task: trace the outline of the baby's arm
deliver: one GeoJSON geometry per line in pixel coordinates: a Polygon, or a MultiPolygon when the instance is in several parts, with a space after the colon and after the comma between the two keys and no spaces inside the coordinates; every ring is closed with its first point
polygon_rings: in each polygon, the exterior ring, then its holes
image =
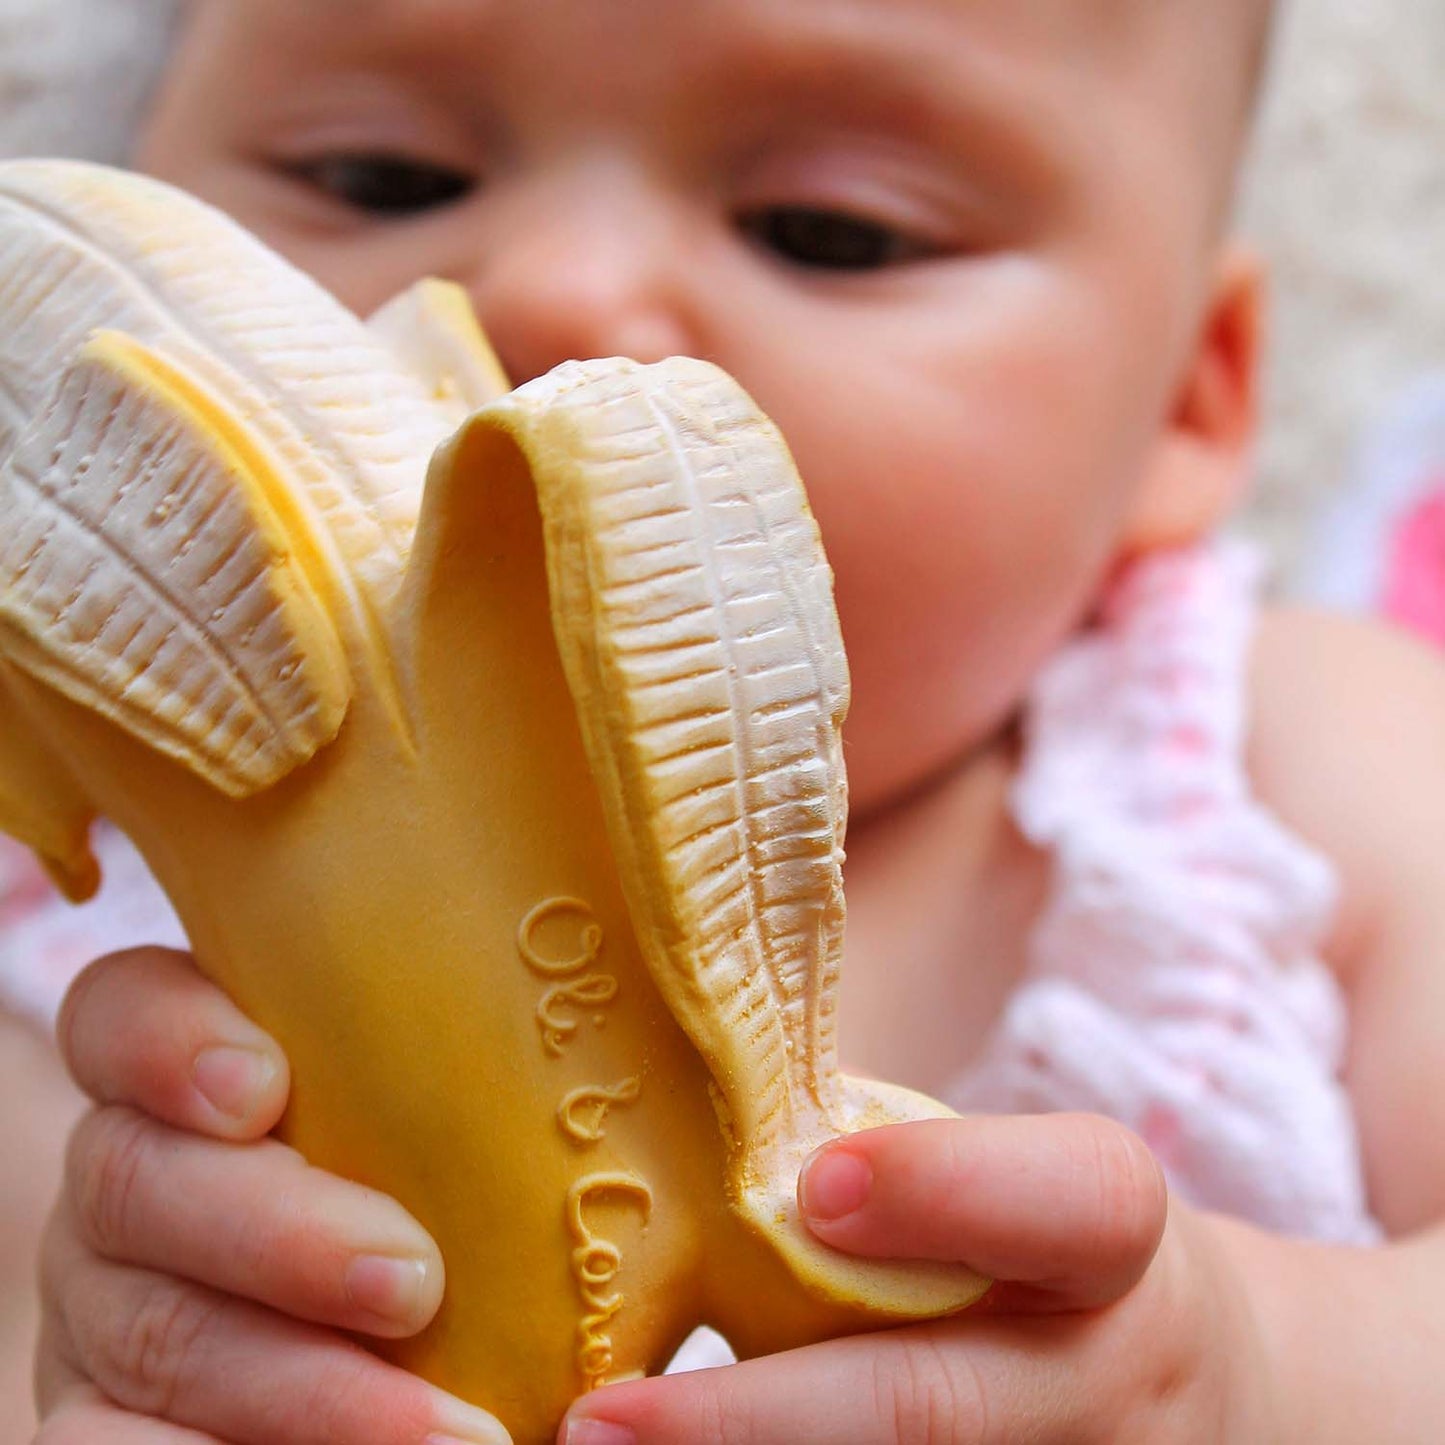
{"type": "Polygon", "coordinates": [[[309,1167],[293,1151],[266,1136],[285,1108],[289,1080],[280,1050],[175,954],[151,948],[104,959],[79,978],[62,1011],[59,1036],[73,1074],[96,1104],[71,1137],[64,1194],[47,1231],[42,1264],[44,1318],[36,1390],[44,1424],[36,1445],[361,1445],[414,1445],[506,1441],[496,1422],[367,1353],[336,1330],[386,1338],[407,1336],[425,1326],[442,1299],[442,1263],[434,1242],[392,1200],[309,1167]]]}
{"type": "Polygon", "coordinates": [[[1286,1357],[1297,1370],[1296,1397],[1316,1405],[1315,1439],[1393,1439],[1385,1422],[1398,1419],[1401,1440],[1445,1439],[1445,1383],[1438,1366],[1445,1348],[1445,1027],[1445,667],[1438,655],[1393,629],[1305,613],[1283,613],[1266,623],[1257,648],[1254,769],[1263,796],[1292,824],[1337,862],[1344,884],[1342,912],[1330,954],[1349,1001],[1350,1035],[1346,1080],[1358,1115],[1370,1204],[1393,1241],[1385,1249],[1360,1256],[1333,1252],[1303,1259],[1296,1294],[1279,1299],[1280,1329],[1300,1342],[1286,1357]]]}
{"type": "Polygon", "coordinates": [[[1343,904],[1330,955],[1348,998],[1351,1033],[1347,1078],[1360,1123],[1372,1207],[1393,1237],[1445,1220],[1445,1151],[1431,1145],[1445,1137],[1445,665],[1439,656],[1397,631],[1315,614],[1283,613],[1268,620],[1256,651],[1256,716],[1252,764],[1261,793],[1281,815],[1336,862],[1344,883],[1343,904]]]}

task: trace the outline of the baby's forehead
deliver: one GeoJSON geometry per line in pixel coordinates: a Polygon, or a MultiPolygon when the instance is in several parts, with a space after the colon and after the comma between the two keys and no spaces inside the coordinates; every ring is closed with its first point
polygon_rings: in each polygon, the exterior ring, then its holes
{"type": "Polygon", "coordinates": [[[351,66],[404,74],[408,86],[479,108],[507,89],[576,96],[628,89],[639,100],[696,82],[697,105],[711,104],[715,125],[754,102],[782,103],[791,91],[814,96],[873,94],[907,109],[915,93],[944,107],[939,126],[953,130],[952,105],[964,122],[1007,111],[1007,125],[1095,132],[1095,149],[1111,149],[1110,128],[1158,129],[1165,144],[1187,148],[1180,163],[1227,190],[1252,89],[1253,36],[1270,0],[605,0],[263,0],[185,0],[201,23],[195,40],[244,54],[251,84],[267,84],[268,56],[288,78],[274,84],[303,90],[311,71],[351,66]]]}
{"type": "MultiPolygon", "coordinates": [[[[911,31],[957,42],[1005,40],[1016,46],[1088,51],[1203,19],[1213,28],[1229,27],[1241,13],[1270,9],[1263,0],[1075,0],[623,0],[628,18],[649,15],[692,23],[719,34],[732,30],[764,41],[777,32],[828,40],[845,34],[866,45],[871,35],[882,43],[911,31]]],[[[225,9],[234,21],[269,26],[283,18],[312,29],[378,30],[389,34],[454,39],[543,13],[566,18],[569,10],[580,25],[616,20],[616,5],[572,0],[304,0],[183,0],[190,11],[225,9]]]]}
{"type": "Polygon", "coordinates": [[[1145,75],[1167,57],[1218,73],[1245,71],[1256,47],[1232,38],[1257,32],[1271,0],[883,0],[594,0],[304,0],[182,0],[189,13],[221,21],[204,29],[217,36],[304,37],[299,59],[314,55],[322,62],[334,51],[413,54],[431,48],[456,63],[525,28],[538,42],[527,55],[536,64],[550,51],[580,49],[610,29],[626,28],[631,43],[663,49],[684,31],[722,59],[742,52],[794,56],[812,51],[814,66],[865,56],[880,69],[926,59],[935,67],[1005,63],[1017,69],[1047,65],[1058,76],[1102,69],[1115,85],[1145,75]]]}

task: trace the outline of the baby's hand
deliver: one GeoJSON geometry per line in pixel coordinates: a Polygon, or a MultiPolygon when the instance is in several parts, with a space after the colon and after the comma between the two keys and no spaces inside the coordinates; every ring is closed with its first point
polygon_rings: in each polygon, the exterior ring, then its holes
{"type": "Polygon", "coordinates": [[[729,1367],[610,1387],[575,1404],[564,1435],[565,1445],[675,1445],[704,1440],[722,1445],[990,1445],[1026,1440],[1039,1445],[1213,1445],[1269,1439],[1259,1349],[1241,1285],[1203,1218],[1168,1201],[1160,1170],[1141,1140],[1108,1120],[1079,1114],[1030,1118],[978,1118],[906,1124],[854,1136],[819,1151],[805,1167],[798,1194],[812,1231],[832,1246],[860,1256],[960,1261],[999,1281],[978,1306],[953,1320],[834,1341],[729,1367]]]}
{"type": "Polygon", "coordinates": [[[496,1421],[369,1354],[337,1331],[396,1339],[419,1331],[435,1313],[443,1292],[442,1262],[434,1241],[392,1200],[309,1167],[294,1151],[265,1136],[281,1116],[288,1093],[287,1064],[279,1048],[194,971],[185,955],[152,949],[116,955],[91,966],[72,989],[61,1014],[60,1037],[71,1072],[96,1103],[71,1138],[64,1189],[48,1230],[41,1264],[44,1314],[35,1385],[43,1424],[35,1445],[446,1445],[507,1440],[496,1421]]]}

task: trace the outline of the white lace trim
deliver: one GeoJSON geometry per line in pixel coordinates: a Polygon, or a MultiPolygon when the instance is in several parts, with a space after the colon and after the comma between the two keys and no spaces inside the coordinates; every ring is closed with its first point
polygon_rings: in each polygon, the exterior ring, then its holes
{"type": "Polygon", "coordinates": [[[982,1054],[950,1094],[956,1107],[992,1113],[1080,1109],[1105,1113],[1135,1129],[1151,1144],[1182,1198],[1288,1233],[1359,1243],[1380,1236],[1366,1206],[1354,1119],[1340,1076],[1347,1022],[1339,987],[1319,956],[1337,893],[1333,869],[1253,800],[1244,767],[1245,671],[1255,616],[1256,560],[1237,544],[1153,556],[1135,565],[1112,591],[1098,626],[1069,645],[1038,678],[1028,712],[1026,756],[1014,799],[1024,834],[1055,857],[1051,893],[1031,943],[1028,973],[982,1054]]]}

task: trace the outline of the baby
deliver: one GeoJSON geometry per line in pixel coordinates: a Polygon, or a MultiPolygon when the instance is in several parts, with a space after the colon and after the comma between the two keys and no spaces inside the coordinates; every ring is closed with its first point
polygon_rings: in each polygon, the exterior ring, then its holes
{"type": "MultiPolygon", "coordinates": [[[[959,1318],[599,1391],[578,1402],[562,1432],[568,1445],[680,1442],[1417,1442],[1442,1436],[1445,1161],[1429,1146],[1445,1128],[1445,903],[1433,872],[1445,846],[1445,677],[1409,644],[1338,622],[1254,613],[1248,560],[1211,537],[1248,481],[1257,407],[1261,278],[1227,237],[1228,204],[1269,27],[1262,0],[265,0],[196,0],[137,164],[222,206],[364,313],[427,273],[460,281],[515,382],[574,356],[700,354],[732,371],[783,429],[808,487],[833,564],[852,670],[849,949],[841,1031],[848,1064],[990,1112],[852,1137],[812,1158],[798,1186],[804,1218],[827,1244],[862,1255],[963,1261],[998,1281],[983,1305],[959,1318]]],[[[72,1072],[98,1105],[79,1127],[45,1250],[40,1441],[409,1445],[503,1438],[496,1422],[360,1351],[342,1331],[393,1338],[424,1327],[444,1288],[436,1246],[393,1202],[315,1171],[266,1135],[286,1104],[286,1060],[177,954],[143,949],[95,965],[69,995],[60,1033],[72,1072]]]]}

